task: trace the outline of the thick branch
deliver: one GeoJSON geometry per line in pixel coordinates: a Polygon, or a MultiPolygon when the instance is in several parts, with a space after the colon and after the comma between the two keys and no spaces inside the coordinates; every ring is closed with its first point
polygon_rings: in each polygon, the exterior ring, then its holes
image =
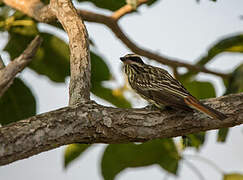
{"type": "MultiPolygon", "coordinates": [[[[164,55],[159,55],[148,50],[142,48],[138,46],[128,38],[118,25],[117,20],[124,15],[133,11],[130,5],[126,5],[120,9],[110,16],[107,16],[83,10],[79,10],[78,12],[85,21],[93,22],[103,24],[107,26],[116,36],[119,39],[133,52],[166,65],[173,67],[185,67],[192,71],[198,72],[202,72],[216,75],[225,78],[230,77],[226,74],[209,70],[207,68],[194,65],[175,60],[164,55]]],[[[44,6],[40,0],[21,0],[28,4],[29,2],[32,6],[35,11],[30,10],[26,11],[27,8],[21,7],[23,6],[19,4],[20,0],[3,0],[8,5],[25,13],[39,21],[48,23],[54,20],[55,16],[51,10],[49,6],[44,6]],[[13,1],[15,3],[9,3],[13,1]]],[[[145,3],[145,0],[140,0],[141,4],[145,3]]]]}
{"type": "Polygon", "coordinates": [[[223,121],[211,119],[198,112],[182,112],[171,110],[161,112],[159,111],[149,111],[145,109],[121,109],[101,106],[92,101],[88,101],[82,104],[70,107],[60,109],[23,120],[0,128],[0,165],[6,164],[58,147],[62,145],[74,143],[117,143],[142,142],[157,138],[175,137],[197,132],[239,125],[243,123],[243,93],[206,100],[206,103],[228,115],[229,118],[223,121]]]}
{"type": "Polygon", "coordinates": [[[21,55],[12,61],[4,68],[0,70],[0,98],[4,93],[8,88],[9,88],[12,83],[13,79],[15,78],[16,74],[23,70],[29,63],[32,59],[40,45],[42,41],[40,37],[38,36],[36,36],[24,51],[21,55]]]}
{"type": "Polygon", "coordinates": [[[69,38],[69,45],[71,53],[70,58],[70,68],[71,73],[69,93],[70,95],[69,104],[71,105],[79,103],[82,99],[89,99],[90,95],[90,57],[89,50],[88,35],[84,24],[70,0],[50,0],[50,7],[53,12],[67,33],[69,38]]]}

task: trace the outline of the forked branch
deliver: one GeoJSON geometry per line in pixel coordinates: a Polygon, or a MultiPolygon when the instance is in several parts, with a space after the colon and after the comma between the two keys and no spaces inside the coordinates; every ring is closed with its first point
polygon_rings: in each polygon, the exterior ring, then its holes
{"type": "Polygon", "coordinates": [[[30,62],[33,58],[33,57],[36,53],[42,41],[42,39],[38,36],[36,36],[24,51],[21,55],[12,61],[5,67],[1,69],[0,70],[0,98],[4,93],[10,86],[17,73],[21,72],[30,62]]]}
{"type": "MultiPolygon", "coordinates": [[[[174,67],[185,67],[192,71],[198,72],[202,72],[212,74],[219,76],[223,78],[228,78],[230,75],[226,74],[207,69],[207,68],[191,64],[185,63],[181,60],[176,60],[172,58],[168,57],[164,55],[158,55],[158,54],[145,49],[138,46],[131,40],[128,37],[122,30],[119,26],[117,22],[121,17],[125,15],[134,11],[130,5],[125,5],[110,16],[108,16],[83,10],[78,10],[79,15],[86,21],[98,23],[106,25],[116,36],[119,39],[132,51],[137,54],[148,58],[169,66],[174,67]]],[[[56,17],[51,10],[50,5],[44,6],[40,0],[21,0],[22,4],[20,5],[20,0],[3,0],[6,4],[27,14],[32,17],[41,22],[49,23],[53,21],[56,17]],[[29,5],[33,9],[28,9],[29,5]]],[[[138,5],[144,4],[147,0],[139,0],[138,5]]]]}

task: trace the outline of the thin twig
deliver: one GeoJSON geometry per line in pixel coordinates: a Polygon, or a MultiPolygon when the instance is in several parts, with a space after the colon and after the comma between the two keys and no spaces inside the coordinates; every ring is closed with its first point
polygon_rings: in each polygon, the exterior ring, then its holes
{"type": "Polygon", "coordinates": [[[0,71],[0,98],[4,93],[10,86],[17,73],[18,73],[24,69],[29,63],[32,59],[33,57],[36,53],[42,41],[42,39],[37,35],[23,52],[21,55],[9,63],[5,68],[0,71]]]}
{"type": "Polygon", "coordinates": [[[171,58],[167,57],[164,55],[159,55],[143,48],[138,47],[135,43],[130,40],[126,34],[122,31],[117,22],[110,17],[108,16],[102,15],[95,13],[83,10],[78,10],[78,12],[82,18],[86,21],[100,23],[105,25],[110,28],[115,35],[119,39],[132,51],[137,54],[148,58],[169,66],[174,67],[185,67],[190,70],[193,71],[198,72],[202,72],[212,74],[219,76],[223,78],[228,78],[229,76],[230,75],[226,74],[209,70],[207,68],[189,64],[187,63],[181,62],[182,60],[178,61],[174,60],[171,58]]]}
{"type": "MultiPolygon", "coordinates": [[[[164,55],[159,55],[143,48],[141,48],[131,41],[126,34],[122,31],[117,22],[118,19],[128,13],[134,12],[129,8],[124,8],[124,9],[122,8],[110,16],[106,16],[101,14],[94,13],[89,11],[82,10],[78,10],[79,15],[86,21],[98,23],[106,25],[116,36],[119,39],[132,51],[137,54],[148,58],[169,66],[174,67],[185,67],[190,70],[196,72],[202,72],[212,74],[219,76],[223,78],[228,78],[230,75],[213,71],[201,66],[193,65],[183,62],[183,60],[176,60],[173,58],[168,57],[164,55]]],[[[42,2],[38,0],[21,0],[26,3],[20,4],[20,0],[3,0],[6,4],[23,12],[34,18],[39,21],[49,23],[55,19],[55,16],[48,5],[44,6],[42,2]],[[35,11],[26,8],[22,5],[25,4],[27,8],[30,2],[32,8],[35,11]],[[15,3],[9,3],[13,1],[15,3]]],[[[141,2],[145,3],[145,0],[141,0],[141,2]]],[[[126,7],[130,5],[125,5],[126,7]]]]}
{"type": "MultiPolygon", "coordinates": [[[[117,21],[122,17],[125,15],[129,14],[135,11],[135,10],[131,5],[127,4],[125,5],[116,11],[111,15],[111,19],[112,18],[116,21],[117,21]]],[[[149,0],[138,0],[137,4],[137,8],[138,7],[143,4],[147,2],[149,0]]]]}
{"type": "Polygon", "coordinates": [[[226,173],[218,166],[214,163],[208,159],[207,159],[204,157],[197,155],[184,155],[184,158],[191,159],[196,159],[206,163],[212,167],[217,171],[222,174],[226,173]]]}
{"type": "Polygon", "coordinates": [[[204,176],[203,175],[197,167],[195,166],[190,162],[184,159],[183,158],[184,163],[188,165],[187,166],[191,168],[195,173],[196,175],[197,173],[197,175],[200,180],[205,180],[204,176]]]}

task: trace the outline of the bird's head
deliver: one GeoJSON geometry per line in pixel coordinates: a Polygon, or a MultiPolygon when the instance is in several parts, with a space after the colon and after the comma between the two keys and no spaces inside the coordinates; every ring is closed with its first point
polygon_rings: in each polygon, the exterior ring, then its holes
{"type": "Polygon", "coordinates": [[[128,54],[123,57],[120,57],[120,59],[124,64],[131,65],[135,65],[139,67],[143,67],[144,63],[141,58],[142,57],[137,56],[139,55],[133,54],[128,54]]]}

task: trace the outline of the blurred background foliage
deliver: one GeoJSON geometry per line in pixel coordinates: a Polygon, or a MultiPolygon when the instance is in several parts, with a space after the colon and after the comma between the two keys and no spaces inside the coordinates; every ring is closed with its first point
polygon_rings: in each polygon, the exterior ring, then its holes
{"type": "MultiPolygon", "coordinates": [[[[1,3],[0,8],[0,32],[8,32],[8,41],[4,49],[9,55],[11,60],[20,55],[34,37],[39,33],[44,40],[36,55],[28,67],[29,68],[39,74],[47,77],[52,81],[58,83],[64,83],[66,78],[70,75],[69,64],[69,50],[68,46],[64,41],[53,34],[40,32],[38,26],[38,22],[21,13],[10,8],[1,3]]],[[[169,173],[176,174],[179,166],[182,159],[181,154],[182,148],[172,139],[167,139],[155,140],[144,143],[114,144],[106,146],[101,162],[101,171],[105,180],[110,180],[115,179],[116,175],[123,170],[127,168],[133,168],[147,166],[157,164],[163,169],[169,173]]],[[[32,116],[36,114],[36,101],[31,89],[21,79],[16,78],[12,85],[0,99],[0,124],[4,125],[32,116]]],[[[128,108],[132,107],[130,101],[124,96],[124,92],[130,91],[126,86],[116,89],[109,88],[104,85],[104,81],[110,81],[114,79],[106,60],[102,55],[97,53],[95,49],[95,45],[91,43],[92,48],[91,55],[91,64],[92,70],[91,81],[92,85],[91,92],[95,95],[104,100],[117,107],[124,108],[128,108]]],[[[197,65],[204,66],[211,61],[217,56],[226,53],[243,53],[243,34],[235,34],[223,37],[215,43],[208,49],[208,53],[198,59],[197,65]]],[[[198,73],[188,71],[183,74],[178,74],[178,78],[187,89],[196,97],[200,99],[216,97],[214,85],[210,82],[203,81],[199,81],[195,79],[198,73]]],[[[225,94],[243,92],[243,63],[233,71],[228,79],[223,79],[226,89],[225,94]]],[[[64,167],[67,168],[76,159],[82,155],[85,151],[93,146],[84,144],[73,144],[66,147],[64,158],[64,167]]],[[[111,11],[115,11],[126,4],[126,0],[85,0],[100,8],[111,11]]],[[[186,148],[196,148],[198,151],[204,143],[206,138],[206,132],[188,135],[187,144],[186,148]]],[[[223,142],[225,141],[229,130],[225,128],[218,131],[218,141],[223,142]]],[[[224,174],[224,180],[238,180],[243,179],[243,176],[239,174],[224,174]]],[[[155,4],[156,0],[151,0],[147,2],[148,6],[155,4]]],[[[55,28],[61,29],[60,24],[55,23],[55,28]]],[[[42,1],[48,4],[48,0],[42,1]]],[[[80,2],[86,1],[84,0],[77,0],[80,2]]]]}

